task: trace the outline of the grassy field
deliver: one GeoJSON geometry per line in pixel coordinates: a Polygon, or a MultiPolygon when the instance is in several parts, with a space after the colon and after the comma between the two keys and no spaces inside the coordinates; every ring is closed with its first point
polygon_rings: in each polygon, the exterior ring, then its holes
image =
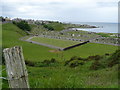
{"type": "MultiPolygon", "coordinates": [[[[23,47],[24,55],[26,61],[30,61],[36,63],[41,62],[45,60],[51,60],[49,59],[54,58],[56,59],[58,63],[56,63],[50,66],[43,67],[39,67],[27,66],[29,77],[29,79],[30,87],[35,88],[106,88],[104,87],[111,88],[117,88],[117,77],[118,73],[117,70],[117,66],[115,66],[112,68],[108,68],[95,71],[93,70],[89,70],[89,68],[91,64],[93,61],[89,61],[84,64],[84,65],[76,67],[77,68],[71,68],[67,66],[64,66],[64,62],[69,59],[73,56],[79,56],[83,58],[94,55],[103,55],[106,53],[113,53],[118,47],[110,45],[99,44],[91,43],[86,44],[82,46],[77,47],[66,51],[56,52],[50,52],[50,50],[55,50],[50,48],[34,44],[19,40],[20,37],[26,36],[26,33],[14,25],[12,24],[3,24],[3,48],[6,48],[16,46],[21,46],[23,47]]],[[[3,87],[6,88],[8,87],[7,81],[5,80],[3,80],[3,87]]],[[[6,76],[5,71],[4,70],[3,75],[5,78],[6,76]]],[[[4,64],[3,67],[4,68],[5,68],[4,64]]]]}
{"type": "Polygon", "coordinates": [[[75,55],[73,56],[77,55],[82,57],[86,57],[96,55],[104,55],[106,53],[113,53],[117,48],[118,50],[118,47],[110,45],[99,44],[93,43],[90,43],[77,47],[74,48],[66,51],[64,53],[65,57],[72,55],[75,55]]]}
{"type": "Polygon", "coordinates": [[[47,44],[60,47],[64,48],[70,46],[80,43],[80,42],[73,41],[65,40],[53,39],[41,37],[35,37],[30,40],[34,41],[47,44]]]}

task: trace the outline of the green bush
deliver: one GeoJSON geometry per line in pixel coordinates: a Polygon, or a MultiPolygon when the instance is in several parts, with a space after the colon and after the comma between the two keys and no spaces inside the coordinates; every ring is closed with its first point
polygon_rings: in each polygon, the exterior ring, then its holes
{"type": "Polygon", "coordinates": [[[111,67],[117,64],[120,64],[120,50],[118,50],[113,54],[112,55],[110,58],[107,59],[110,60],[108,64],[109,67],[111,67]]]}
{"type": "Polygon", "coordinates": [[[109,53],[105,53],[105,56],[109,56],[110,54],[109,53]]]}
{"type": "Polygon", "coordinates": [[[31,27],[29,25],[26,21],[23,20],[19,22],[15,22],[14,20],[13,24],[17,25],[19,28],[25,31],[31,31],[31,27]]]}
{"type": "Polygon", "coordinates": [[[94,61],[90,67],[90,70],[99,70],[97,69],[101,68],[101,64],[100,61],[96,60],[98,61],[94,61]]]}
{"type": "Polygon", "coordinates": [[[73,68],[79,66],[79,65],[83,65],[84,63],[84,61],[80,60],[74,60],[69,63],[69,67],[73,68]]]}
{"type": "Polygon", "coordinates": [[[0,21],[4,22],[5,20],[5,18],[1,16],[0,17],[0,21]]]}
{"type": "Polygon", "coordinates": [[[76,56],[74,56],[69,59],[71,60],[66,61],[64,66],[68,65],[71,61],[76,60],[79,58],[76,56]]]}
{"type": "Polygon", "coordinates": [[[57,62],[55,58],[53,58],[49,61],[51,61],[51,63],[56,63],[57,62]]]}
{"type": "Polygon", "coordinates": [[[58,63],[56,59],[52,58],[51,60],[45,60],[42,62],[35,63],[37,64],[34,66],[39,67],[43,67],[54,66],[58,63]]]}
{"type": "Polygon", "coordinates": [[[64,66],[68,65],[70,67],[75,67],[81,65],[83,65],[85,60],[85,59],[82,58],[77,56],[74,56],[69,59],[71,60],[66,61],[64,65],[64,66]]]}
{"type": "Polygon", "coordinates": [[[32,62],[29,60],[25,60],[25,64],[32,67],[43,67],[54,66],[56,66],[54,65],[58,63],[56,59],[52,58],[51,60],[45,60],[42,62],[32,62]]]}
{"type": "Polygon", "coordinates": [[[99,55],[94,55],[96,56],[90,56],[86,59],[91,60],[99,60],[103,58],[99,55]]]}
{"type": "Polygon", "coordinates": [[[72,56],[74,57],[71,57],[70,61],[75,60],[85,60],[83,58],[76,56],[72,56]]]}
{"type": "Polygon", "coordinates": [[[34,67],[35,66],[35,62],[32,62],[28,60],[25,60],[25,64],[29,66],[34,67]]]}
{"type": "Polygon", "coordinates": [[[51,26],[46,25],[48,24],[43,24],[44,28],[49,29],[47,30],[53,31],[55,29],[51,26]]]}

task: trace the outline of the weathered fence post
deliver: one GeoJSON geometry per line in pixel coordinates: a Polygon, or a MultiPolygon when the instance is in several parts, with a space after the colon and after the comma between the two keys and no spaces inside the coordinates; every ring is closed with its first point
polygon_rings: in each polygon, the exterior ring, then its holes
{"type": "Polygon", "coordinates": [[[6,64],[6,69],[8,76],[9,87],[12,88],[29,88],[28,77],[27,71],[24,60],[22,49],[22,47],[17,46],[12,48],[7,48],[3,50],[6,64]]]}

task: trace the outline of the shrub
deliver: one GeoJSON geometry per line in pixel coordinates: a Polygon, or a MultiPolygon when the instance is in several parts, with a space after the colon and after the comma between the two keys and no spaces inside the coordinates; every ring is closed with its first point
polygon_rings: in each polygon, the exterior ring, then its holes
{"type": "Polygon", "coordinates": [[[66,61],[64,65],[65,66],[69,64],[71,62],[76,60],[80,61],[84,61],[87,60],[77,56],[74,56],[69,59],[71,60],[66,61]]]}
{"type": "Polygon", "coordinates": [[[13,24],[17,25],[19,28],[25,31],[31,31],[31,27],[29,25],[26,21],[22,20],[23,21],[17,22],[13,21],[13,24]]]}
{"type": "Polygon", "coordinates": [[[97,61],[94,61],[90,67],[91,70],[99,70],[97,69],[101,68],[102,65],[101,65],[100,61],[96,60],[97,61]]]}
{"type": "Polygon", "coordinates": [[[34,67],[35,65],[35,63],[27,60],[25,60],[25,63],[26,65],[34,67]]]}
{"type": "Polygon", "coordinates": [[[112,55],[110,58],[107,59],[110,60],[108,64],[109,67],[111,67],[117,64],[120,64],[120,50],[118,50],[113,54],[112,55]]]}
{"type": "Polygon", "coordinates": [[[79,66],[79,65],[83,65],[84,63],[84,61],[76,60],[74,60],[69,63],[69,67],[73,68],[79,66]]]}
{"type": "Polygon", "coordinates": [[[71,57],[70,61],[75,60],[76,60],[80,57],[76,56],[72,56],[74,57],[71,57]]]}
{"type": "Polygon", "coordinates": [[[105,53],[105,56],[109,56],[110,54],[109,53],[105,53]]]}
{"type": "Polygon", "coordinates": [[[77,56],[73,56],[70,60],[85,60],[82,58],[77,56]]]}
{"type": "Polygon", "coordinates": [[[62,31],[60,34],[63,35],[62,31]]]}
{"type": "Polygon", "coordinates": [[[51,66],[55,66],[55,64],[59,62],[55,61],[57,60],[53,58],[50,60],[45,60],[42,62],[33,62],[26,60],[25,59],[25,64],[29,66],[36,67],[44,67],[51,66]]]}
{"type": "Polygon", "coordinates": [[[102,57],[100,55],[96,55],[95,58],[95,60],[100,60],[102,57]]]}
{"type": "Polygon", "coordinates": [[[76,59],[81,60],[86,60],[86,58],[77,57],[79,58],[76,59]]]}
{"type": "Polygon", "coordinates": [[[45,60],[42,62],[37,63],[36,66],[42,67],[53,66],[57,63],[57,60],[53,58],[50,60],[45,60]]]}
{"type": "Polygon", "coordinates": [[[52,58],[51,61],[51,63],[56,63],[57,62],[55,58],[52,58]]]}
{"type": "Polygon", "coordinates": [[[69,66],[73,68],[79,65],[78,62],[79,61],[73,61],[75,62],[71,62],[69,66]]]}
{"type": "Polygon", "coordinates": [[[14,20],[12,23],[16,25],[17,24],[14,20]]]}
{"type": "Polygon", "coordinates": [[[45,60],[41,63],[49,65],[51,62],[49,60],[45,60]]]}
{"type": "Polygon", "coordinates": [[[55,29],[51,26],[46,25],[48,24],[43,24],[44,28],[49,29],[47,30],[53,31],[55,29]]]}
{"type": "Polygon", "coordinates": [[[100,55],[96,55],[94,56],[90,56],[86,59],[91,60],[100,60],[102,57],[100,55]]]}
{"type": "Polygon", "coordinates": [[[0,21],[4,22],[5,20],[5,18],[1,16],[0,17],[0,21]]]}
{"type": "Polygon", "coordinates": [[[64,66],[68,65],[70,61],[66,61],[64,65],[64,66]]]}

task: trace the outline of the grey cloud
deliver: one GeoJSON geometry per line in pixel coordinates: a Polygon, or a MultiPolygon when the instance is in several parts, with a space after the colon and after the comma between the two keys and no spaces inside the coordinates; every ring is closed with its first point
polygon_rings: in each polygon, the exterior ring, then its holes
{"type": "Polygon", "coordinates": [[[98,6],[103,7],[117,7],[118,3],[116,2],[97,2],[98,6]]]}
{"type": "Polygon", "coordinates": [[[66,2],[62,1],[64,2],[55,2],[57,1],[45,2],[45,4],[42,0],[42,2],[28,2],[12,3],[9,2],[8,4],[7,2],[3,4],[2,9],[3,7],[3,15],[5,16],[14,17],[31,18],[36,19],[40,19],[47,20],[45,19],[52,20],[69,21],[82,21],[80,22],[84,21],[87,22],[87,21],[91,22],[89,21],[115,21],[114,18],[115,17],[116,17],[114,13],[116,13],[116,11],[112,11],[112,13],[107,13],[105,13],[109,15],[108,18],[111,14],[113,15],[112,20],[106,20],[106,16],[102,14],[103,15],[99,15],[97,12],[99,11],[100,13],[102,13],[102,11],[100,11],[97,8],[112,7],[116,7],[116,2],[113,3],[109,2],[97,2],[97,4],[96,8],[94,8],[82,7],[78,4],[77,4],[78,6],[71,4],[73,3],[66,2]],[[19,11],[18,9],[20,8],[24,8],[26,6],[32,7],[24,12],[19,11]]]}

